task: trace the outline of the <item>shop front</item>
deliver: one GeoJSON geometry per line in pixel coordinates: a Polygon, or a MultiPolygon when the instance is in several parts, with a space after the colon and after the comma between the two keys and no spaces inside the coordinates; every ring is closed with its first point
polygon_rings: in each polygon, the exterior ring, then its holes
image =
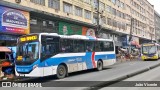
{"type": "Polygon", "coordinates": [[[0,7],[0,46],[15,46],[16,44],[17,38],[22,35],[27,34],[31,33],[30,32],[29,17],[29,12],[19,10],[10,8],[9,7],[1,6],[0,7]]]}

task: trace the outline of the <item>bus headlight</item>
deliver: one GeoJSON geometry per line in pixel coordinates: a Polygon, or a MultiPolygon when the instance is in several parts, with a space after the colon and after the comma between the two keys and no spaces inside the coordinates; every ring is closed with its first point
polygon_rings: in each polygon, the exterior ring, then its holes
{"type": "Polygon", "coordinates": [[[148,58],[144,55],[140,56],[143,58],[141,59],[145,59],[148,58]]]}
{"type": "Polygon", "coordinates": [[[153,58],[155,58],[155,59],[159,57],[156,55],[155,54],[153,58]]]}

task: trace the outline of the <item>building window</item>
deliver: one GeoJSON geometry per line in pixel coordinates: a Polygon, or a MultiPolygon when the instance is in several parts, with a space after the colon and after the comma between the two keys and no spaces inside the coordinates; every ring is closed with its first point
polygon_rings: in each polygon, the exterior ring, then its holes
{"type": "Polygon", "coordinates": [[[92,0],[93,2],[93,7],[97,8],[98,6],[98,1],[96,0],[92,0]]]}
{"type": "Polygon", "coordinates": [[[124,9],[125,9],[125,5],[122,1],[121,3],[121,7],[124,9]]]}
{"type": "Polygon", "coordinates": [[[111,26],[112,26],[112,23],[111,18],[107,18],[107,24],[111,26]]]}
{"type": "Polygon", "coordinates": [[[116,13],[116,14],[118,17],[120,13],[121,12],[117,10],[116,13]]]}
{"type": "Polygon", "coordinates": [[[105,8],[105,4],[102,2],[100,2],[100,10],[103,10],[104,12],[105,8]]]}
{"type": "Polygon", "coordinates": [[[84,0],[85,3],[90,4],[91,4],[91,0],[84,0]]]}
{"type": "Polygon", "coordinates": [[[111,6],[107,5],[106,9],[108,13],[109,12],[110,14],[111,10],[111,6]]]}
{"type": "Polygon", "coordinates": [[[50,0],[48,1],[48,5],[51,9],[52,8],[60,10],[60,0],[50,0]]]}
{"type": "Polygon", "coordinates": [[[66,13],[71,13],[72,15],[72,5],[68,3],[65,3],[64,1],[63,6],[63,11],[66,13]]]}
{"type": "Polygon", "coordinates": [[[42,5],[45,6],[45,0],[29,0],[32,2],[36,4],[42,5]]]}
{"type": "Polygon", "coordinates": [[[30,22],[31,22],[30,25],[31,29],[30,27],[31,31],[31,33],[38,33],[42,32],[53,33],[57,33],[58,27],[57,28],[58,24],[58,23],[52,20],[44,18],[37,18],[37,16],[33,16],[35,17],[31,17],[30,22]]]}
{"type": "Polygon", "coordinates": [[[100,22],[102,24],[106,24],[106,17],[102,16],[104,17],[101,17],[100,22]]]}
{"type": "Polygon", "coordinates": [[[112,3],[115,4],[116,4],[116,0],[112,0],[112,3]]]}
{"type": "Polygon", "coordinates": [[[124,23],[122,23],[122,29],[125,30],[126,30],[126,24],[124,23]]]}
{"type": "Polygon", "coordinates": [[[91,11],[85,10],[85,18],[87,19],[91,19],[91,11]]]}
{"type": "Polygon", "coordinates": [[[75,15],[78,16],[82,17],[82,11],[83,9],[79,7],[75,6],[75,15]]]}
{"type": "Polygon", "coordinates": [[[119,8],[120,6],[120,2],[121,1],[117,0],[116,3],[119,8]]]}
{"type": "Polygon", "coordinates": [[[97,24],[97,19],[98,21],[97,14],[95,12],[93,15],[93,23],[96,24],[97,24]]]}
{"type": "Polygon", "coordinates": [[[121,29],[121,22],[118,22],[118,28],[121,29]]]}
{"type": "Polygon", "coordinates": [[[113,26],[116,27],[117,27],[117,21],[115,20],[113,20],[113,26]]]}
{"type": "Polygon", "coordinates": [[[116,9],[112,8],[112,14],[115,15],[116,15],[116,9]]]}

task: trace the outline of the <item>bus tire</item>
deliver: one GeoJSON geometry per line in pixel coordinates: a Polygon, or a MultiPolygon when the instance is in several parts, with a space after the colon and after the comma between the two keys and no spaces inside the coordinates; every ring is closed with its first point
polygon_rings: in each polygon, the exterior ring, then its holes
{"type": "Polygon", "coordinates": [[[98,60],[97,65],[97,70],[100,71],[103,69],[103,64],[101,60],[98,60]]]}
{"type": "Polygon", "coordinates": [[[67,70],[65,66],[63,65],[59,65],[57,69],[57,74],[56,75],[58,79],[60,79],[64,78],[67,74],[67,70]]]}

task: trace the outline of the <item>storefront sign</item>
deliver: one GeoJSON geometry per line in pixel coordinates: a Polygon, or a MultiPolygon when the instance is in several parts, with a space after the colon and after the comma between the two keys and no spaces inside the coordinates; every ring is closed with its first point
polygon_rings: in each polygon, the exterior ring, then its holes
{"type": "Polygon", "coordinates": [[[69,35],[78,34],[78,35],[82,34],[82,27],[77,25],[67,23],[63,22],[60,22],[59,25],[59,34],[65,35],[69,35]]]}
{"type": "Polygon", "coordinates": [[[63,22],[60,22],[59,25],[59,34],[64,35],[80,35],[91,36],[95,36],[95,30],[91,28],[86,28],[88,27],[76,25],[63,22]]]}
{"type": "Polygon", "coordinates": [[[17,40],[18,36],[10,35],[0,35],[0,40],[17,40]]]}
{"type": "Polygon", "coordinates": [[[30,29],[29,26],[29,12],[27,12],[19,10],[9,8],[1,6],[0,7],[0,22],[1,20],[0,25],[0,32],[16,33],[21,34],[29,34],[30,29]]]}

